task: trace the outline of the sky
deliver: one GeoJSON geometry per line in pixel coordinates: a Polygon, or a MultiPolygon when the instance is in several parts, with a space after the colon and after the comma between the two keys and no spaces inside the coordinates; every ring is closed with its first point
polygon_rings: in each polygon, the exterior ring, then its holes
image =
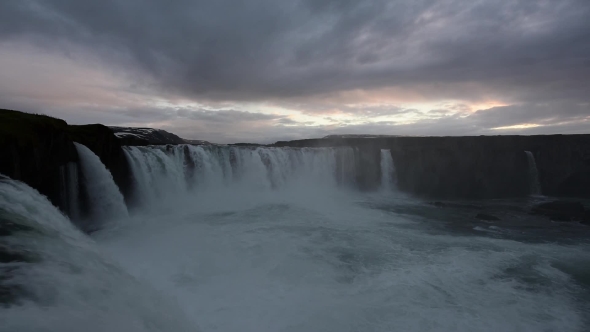
{"type": "Polygon", "coordinates": [[[186,138],[222,143],[242,142],[267,143],[282,140],[322,137],[333,134],[368,134],[434,136],[448,135],[561,134],[590,133],[590,0],[252,0],[248,1],[222,0],[0,0],[0,107],[52,115],[74,124],[101,123],[108,125],[160,128],[186,138]]]}

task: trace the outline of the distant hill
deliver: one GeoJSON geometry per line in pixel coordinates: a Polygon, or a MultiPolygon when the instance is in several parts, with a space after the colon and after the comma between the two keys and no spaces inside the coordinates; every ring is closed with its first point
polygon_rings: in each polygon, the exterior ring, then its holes
{"type": "Polygon", "coordinates": [[[400,135],[378,135],[358,134],[344,134],[340,135],[329,135],[322,138],[324,139],[328,139],[347,138],[375,138],[396,137],[403,137],[400,135]]]}
{"type": "Polygon", "coordinates": [[[120,140],[122,145],[154,145],[177,144],[186,144],[186,141],[176,135],[160,129],[145,128],[117,127],[112,126],[109,127],[120,140]]]}
{"type": "Polygon", "coordinates": [[[215,143],[213,143],[203,140],[194,140],[184,139],[184,140],[186,144],[197,145],[215,145],[215,143]]]}

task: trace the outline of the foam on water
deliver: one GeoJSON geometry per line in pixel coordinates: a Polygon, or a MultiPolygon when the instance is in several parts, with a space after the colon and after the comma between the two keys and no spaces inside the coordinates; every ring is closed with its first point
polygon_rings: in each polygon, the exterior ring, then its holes
{"type": "Polygon", "coordinates": [[[164,294],[174,294],[189,317],[197,317],[203,330],[240,331],[535,331],[543,330],[581,331],[585,329],[583,311],[575,296],[580,287],[569,275],[555,266],[556,262],[582,258],[589,262],[587,248],[529,244],[481,237],[459,237],[426,233],[404,227],[412,221],[395,214],[366,208],[356,204],[363,198],[353,194],[335,193],[329,196],[310,194],[298,197],[287,190],[269,196],[258,196],[251,205],[233,206],[220,201],[216,207],[186,208],[169,218],[165,226],[156,218],[115,234],[104,234],[98,242],[134,274],[147,279],[164,294]]]}
{"type": "MultiPolygon", "coordinates": [[[[123,226],[93,233],[91,240],[67,225],[67,220],[53,208],[50,219],[65,228],[66,240],[44,237],[34,241],[14,237],[14,241],[46,256],[31,269],[37,273],[19,277],[25,287],[37,287],[45,302],[25,298],[24,303],[1,310],[2,317],[13,331],[59,331],[85,324],[97,330],[130,331],[180,331],[200,328],[204,331],[583,331],[589,328],[586,318],[589,272],[580,267],[590,264],[590,248],[584,240],[570,245],[520,242],[488,236],[495,228],[479,225],[474,235],[441,231],[406,211],[426,209],[422,202],[393,193],[361,193],[354,190],[356,152],[352,149],[292,149],[178,146],[127,148],[136,181],[137,210],[123,226]]],[[[24,206],[16,213],[45,226],[41,213],[29,217],[29,208],[39,212],[50,208],[46,199],[28,206],[30,197],[39,200],[37,194],[11,200],[24,206]]],[[[1,211],[9,211],[11,204],[4,204],[1,211]]]]}
{"type": "Polygon", "coordinates": [[[0,295],[10,294],[6,303],[0,302],[0,331],[144,331],[196,331],[195,326],[184,317],[181,309],[144,283],[133,277],[103,255],[92,240],[82,233],[43,196],[29,187],[16,181],[0,179],[0,258],[0,295]]]}

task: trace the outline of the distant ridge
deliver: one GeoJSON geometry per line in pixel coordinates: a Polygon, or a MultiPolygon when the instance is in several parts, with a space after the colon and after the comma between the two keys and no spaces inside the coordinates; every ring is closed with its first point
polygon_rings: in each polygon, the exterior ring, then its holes
{"type": "Polygon", "coordinates": [[[203,140],[198,140],[184,139],[184,141],[186,144],[197,145],[218,145],[220,144],[213,143],[203,140]]]}
{"type": "Polygon", "coordinates": [[[322,139],[326,139],[345,138],[377,138],[396,137],[403,137],[403,135],[378,135],[358,134],[343,134],[339,135],[335,134],[333,135],[329,135],[322,137],[322,139]]]}
{"type": "Polygon", "coordinates": [[[111,126],[109,127],[120,140],[122,145],[154,145],[177,144],[183,144],[187,143],[185,140],[171,133],[160,129],[146,128],[120,127],[111,126]]]}

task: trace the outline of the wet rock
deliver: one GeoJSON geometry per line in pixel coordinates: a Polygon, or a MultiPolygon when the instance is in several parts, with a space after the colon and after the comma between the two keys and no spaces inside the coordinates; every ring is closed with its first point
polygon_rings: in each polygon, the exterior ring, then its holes
{"type": "Polygon", "coordinates": [[[480,220],[489,221],[497,221],[501,220],[501,219],[493,215],[484,213],[479,213],[474,217],[480,220]]]}
{"type": "Polygon", "coordinates": [[[551,202],[543,203],[536,206],[531,210],[531,214],[549,217],[552,221],[565,222],[579,221],[580,222],[590,222],[590,211],[587,211],[581,202],[571,201],[553,201],[551,202]]]}
{"type": "MultiPolygon", "coordinates": [[[[131,170],[120,142],[111,129],[100,124],[78,126],[68,125],[65,121],[47,116],[27,113],[10,110],[0,109],[0,172],[12,179],[21,181],[37,190],[64,212],[68,213],[67,204],[62,195],[64,170],[69,163],[78,163],[78,156],[74,142],[83,144],[95,153],[110,172],[126,200],[130,199],[132,191],[132,181],[131,170]]],[[[84,202],[81,209],[85,209],[84,202]]]]}
{"type": "Polygon", "coordinates": [[[474,210],[478,210],[482,209],[482,206],[477,205],[473,204],[457,203],[451,202],[446,202],[434,201],[436,202],[431,202],[428,204],[435,206],[435,207],[446,208],[467,209],[474,210]]]}
{"type": "MultiPolygon", "coordinates": [[[[532,151],[535,155],[543,195],[559,197],[590,197],[590,135],[581,135],[496,136],[458,137],[412,137],[340,135],[323,138],[276,142],[271,146],[310,147],[332,147],[349,146],[372,152],[378,158],[381,149],[389,149],[393,158],[398,178],[397,189],[407,193],[439,200],[527,197],[530,193],[530,185],[528,175],[528,163],[525,151],[532,151]]],[[[362,163],[356,167],[365,168],[366,164],[362,163]]]]}

